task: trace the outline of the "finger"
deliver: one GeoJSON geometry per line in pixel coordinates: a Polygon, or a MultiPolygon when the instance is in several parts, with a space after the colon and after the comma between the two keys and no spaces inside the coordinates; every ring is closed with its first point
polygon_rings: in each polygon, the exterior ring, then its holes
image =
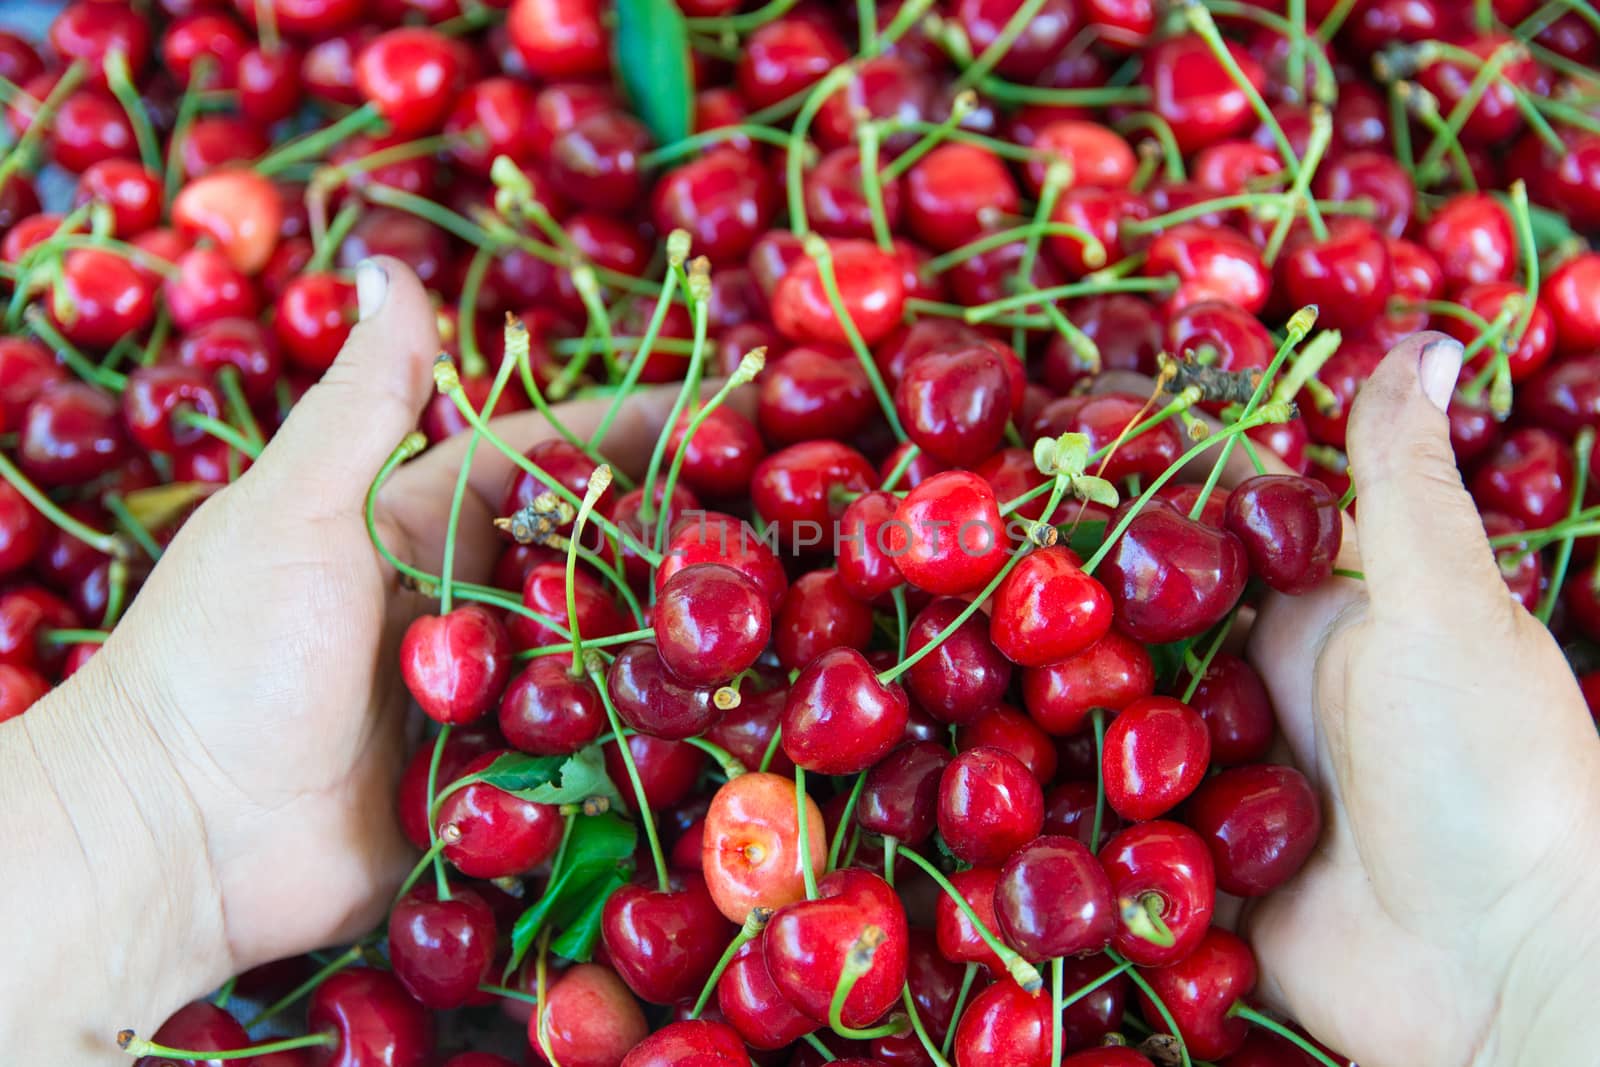
{"type": "Polygon", "coordinates": [[[365,490],[397,443],[412,429],[431,392],[431,363],[440,346],[434,312],[424,289],[410,268],[389,256],[363,261],[356,272],[360,318],[331,367],[298,403],[251,473],[257,477],[292,480],[301,499],[358,510],[365,490]]]}
{"type": "Polygon", "coordinates": [[[1509,625],[1512,601],[1494,561],[1475,504],[1462,484],[1451,445],[1446,410],[1461,365],[1463,346],[1445,335],[1429,332],[1412,336],[1390,351],[1358,393],[1350,418],[1347,445],[1359,500],[1356,519],[1367,590],[1375,617],[1452,631],[1484,633],[1483,625],[1509,625]]]}

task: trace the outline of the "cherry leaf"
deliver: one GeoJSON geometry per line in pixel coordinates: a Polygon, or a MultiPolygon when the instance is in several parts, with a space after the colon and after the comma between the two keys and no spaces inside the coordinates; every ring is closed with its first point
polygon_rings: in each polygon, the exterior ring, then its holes
{"type": "MultiPolygon", "coordinates": [[[[547,883],[543,895],[517,919],[512,931],[512,949],[503,974],[512,976],[547,923],[553,927],[581,925],[596,900],[602,901],[625,879],[638,838],[634,825],[613,814],[573,818],[569,826],[560,862],[547,883]]],[[[575,952],[584,950],[581,933],[565,946],[575,952]]]]}
{"type": "Polygon", "coordinates": [[[675,0],[617,0],[614,42],[617,68],[630,103],[661,146],[686,139],[692,131],[694,85],[686,24],[675,0]]]}

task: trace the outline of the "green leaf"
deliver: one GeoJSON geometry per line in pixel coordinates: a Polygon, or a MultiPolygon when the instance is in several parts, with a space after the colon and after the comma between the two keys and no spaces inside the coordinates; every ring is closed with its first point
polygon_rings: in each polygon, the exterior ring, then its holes
{"type": "Polygon", "coordinates": [[[560,865],[553,873],[542,896],[517,919],[512,932],[512,951],[504,973],[509,977],[521,963],[545,924],[575,923],[597,898],[603,901],[615,887],[612,883],[620,877],[624,863],[632,858],[638,833],[632,824],[613,814],[573,818],[568,831],[560,865]]]}
{"type": "Polygon", "coordinates": [[[1086,521],[1078,524],[1077,528],[1071,532],[1068,542],[1070,548],[1082,559],[1088,559],[1099,549],[1105,537],[1107,523],[1103,521],[1086,521]]]}
{"type": "Polygon", "coordinates": [[[592,797],[603,796],[620,805],[620,795],[606,773],[600,746],[592,745],[568,757],[556,756],[534,756],[515,752],[503,754],[474,777],[530,802],[549,804],[579,803],[592,797]]]}
{"type": "Polygon", "coordinates": [[[685,139],[692,131],[693,99],[693,78],[686,24],[675,0],[616,0],[617,23],[614,38],[617,66],[627,95],[635,111],[653,133],[659,145],[666,145],[685,139]]]}
{"type": "Polygon", "coordinates": [[[1194,637],[1167,644],[1148,646],[1158,680],[1169,684],[1177,678],[1184,669],[1187,654],[1195,642],[1194,637]]]}
{"type": "Polygon", "coordinates": [[[595,944],[599,937],[603,908],[613,892],[627,884],[627,879],[614,870],[597,886],[591,886],[585,898],[585,904],[579,914],[565,922],[564,932],[551,943],[550,950],[561,957],[577,962],[588,962],[592,957],[595,944]]]}

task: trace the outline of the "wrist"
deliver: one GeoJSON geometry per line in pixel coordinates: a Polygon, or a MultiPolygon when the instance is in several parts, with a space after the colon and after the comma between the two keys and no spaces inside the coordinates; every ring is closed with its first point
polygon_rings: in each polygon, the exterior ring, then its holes
{"type": "Polygon", "coordinates": [[[11,1022],[67,1056],[43,1062],[114,1062],[116,1030],[131,1026],[147,1033],[176,1008],[220,983],[232,971],[221,902],[207,851],[204,823],[167,750],[142,709],[146,697],[102,654],[0,734],[0,762],[13,777],[0,782],[10,826],[0,833],[8,850],[24,850],[38,876],[8,888],[6,925],[21,938],[20,965],[0,977],[0,1011],[26,1012],[11,1022]]]}

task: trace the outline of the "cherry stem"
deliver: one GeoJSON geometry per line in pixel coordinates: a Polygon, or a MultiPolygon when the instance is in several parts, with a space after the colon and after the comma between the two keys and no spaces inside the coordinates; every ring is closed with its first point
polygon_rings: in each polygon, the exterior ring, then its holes
{"type": "Polygon", "coordinates": [[[437,892],[440,900],[451,900],[447,875],[441,854],[444,843],[437,827],[437,807],[441,799],[438,794],[438,774],[444,750],[453,728],[447,723],[442,725],[435,738],[429,764],[425,792],[427,823],[430,845],[428,851],[434,869],[437,892]]]}
{"type": "MultiPolygon", "coordinates": [[[[1279,377],[1272,391],[1271,398],[1274,402],[1291,402],[1303,390],[1319,389],[1327,393],[1326,386],[1315,378],[1329,359],[1336,353],[1342,341],[1342,332],[1335,330],[1324,330],[1311,339],[1305,346],[1290,355],[1288,370],[1279,377]]],[[[1240,439],[1247,447],[1251,447],[1247,437],[1240,439]]]]}
{"type": "Polygon", "coordinates": [[[800,1038],[815,1051],[824,1062],[836,1062],[838,1057],[822,1043],[815,1033],[807,1033],[800,1038]]]}
{"type": "MultiPolygon", "coordinates": [[[[1192,1061],[1185,1042],[1181,1038],[1179,1029],[1170,1011],[1160,997],[1136,968],[1130,966],[1125,972],[1133,983],[1142,991],[1155,1006],[1169,1034],[1173,1036],[1177,1044],[1183,1067],[1192,1067],[1192,1061]]],[[[1118,964],[1128,964],[1128,960],[1113,949],[1106,949],[1107,955],[1118,964]]]]}
{"type": "Polygon", "coordinates": [[[1302,7],[1299,19],[1283,16],[1238,0],[1206,0],[1206,5],[1214,15],[1245,19],[1270,28],[1290,40],[1292,48],[1297,45],[1301,48],[1301,68],[1295,81],[1302,101],[1307,100],[1305,62],[1316,67],[1315,79],[1311,86],[1310,99],[1332,106],[1337,97],[1338,89],[1337,77],[1322,48],[1311,46],[1305,23],[1302,0],[1290,0],[1291,5],[1299,3],[1302,7]]]}
{"type": "Polygon", "coordinates": [[[1130,961],[1124,961],[1115,967],[1080,987],[1062,999],[1058,1011],[1064,1011],[1112,980],[1132,969],[1133,965],[1130,961]]]}
{"type": "Polygon", "coordinates": [[[974,86],[993,70],[1042,9],[1046,0],[1025,0],[1012,14],[996,36],[988,45],[961,73],[952,85],[953,90],[958,91],[974,86]]]}
{"type": "MultiPolygon", "coordinates": [[[[585,638],[584,643],[586,649],[594,650],[628,644],[638,641],[652,639],[655,635],[654,628],[642,628],[620,634],[596,638],[585,638]]],[[[570,648],[566,643],[522,650],[516,654],[519,660],[525,660],[570,653],[570,648]]]]}
{"type": "Polygon", "coordinates": [[[899,840],[892,835],[885,835],[882,839],[884,854],[884,880],[892,888],[895,884],[895,862],[898,854],[899,840]]]}
{"type": "Polygon", "coordinates": [[[1227,1013],[1230,1017],[1242,1019],[1251,1024],[1266,1030],[1291,1043],[1325,1067],[1349,1067],[1331,1058],[1310,1042],[1289,1028],[1257,1011],[1240,1000],[1234,1004],[1227,1013]]]}
{"type": "Polygon", "coordinates": [[[251,1030],[303,999],[334,975],[359,962],[364,956],[364,948],[359,942],[330,961],[299,985],[279,999],[261,1011],[243,1025],[246,1030],[251,1030]]]}
{"type": "Polygon", "coordinates": [[[571,672],[574,677],[580,677],[584,671],[584,660],[577,608],[576,568],[582,532],[600,497],[611,484],[612,475],[610,466],[602,464],[591,473],[587,481],[585,494],[578,509],[568,541],[565,565],[565,596],[571,644],[572,662],[571,672]]]}
{"type": "MultiPolygon", "coordinates": [[[[1027,226],[1023,252],[1011,281],[1013,291],[1026,292],[1033,284],[1033,273],[1037,263],[1045,226],[1049,223],[1060,193],[1074,179],[1071,165],[1059,159],[1053,159],[1047,167],[1032,222],[1027,226]]],[[[1013,327],[1013,347],[1026,362],[1025,337],[1022,326],[1013,327]]],[[[1104,246],[1100,245],[1100,259],[1104,260],[1104,246]]]]}
{"type": "Polygon", "coordinates": [[[830,872],[837,869],[843,843],[851,826],[855,811],[865,783],[867,772],[862,770],[858,775],[849,795],[832,842],[830,846],[826,870],[830,872]]]}
{"type": "MultiPolygon", "coordinates": [[[[1072,237],[1086,246],[1081,254],[1086,264],[1096,269],[1106,262],[1105,248],[1097,237],[1079,226],[1045,220],[1022,224],[988,234],[941,255],[929,259],[920,270],[924,277],[933,277],[988,251],[1008,245],[1019,239],[1034,236],[1061,236],[1072,237]]],[[[1124,221],[1123,226],[1132,225],[1124,221]]]]}
{"type": "Polygon", "coordinates": [[[56,629],[44,631],[41,636],[42,640],[52,645],[91,644],[102,644],[110,636],[107,631],[91,629],[56,629]]]}
{"type": "Polygon", "coordinates": [[[731,780],[747,772],[741,761],[726,749],[700,736],[685,738],[683,742],[704,752],[714,760],[722,771],[726,779],[731,780]]]}
{"type": "Polygon", "coordinates": [[[743,946],[760,935],[771,919],[773,908],[757,907],[750,911],[740,929],[730,942],[710,974],[688,1015],[688,1019],[698,1019],[708,1003],[728,965],[743,946]]]}
{"type": "Polygon", "coordinates": [[[48,344],[69,368],[80,378],[113,394],[120,394],[125,386],[126,377],[114,371],[109,371],[95,364],[65,338],[38,306],[29,306],[23,314],[30,330],[48,344]]]}
{"type": "Polygon", "coordinates": [[[920,137],[907,150],[901,153],[883,169],[882,176],[885,181],[892,181],[900,177],[936,147],[954,134],[965,115],[977,106],[977,96],[969,91],[955,93],[951,102],[949,115],[937,124],[919,124],[920,137]]]}
{"type": "MultiPolygon", "coordinates": [[[[620,385],[607,409],[589,439],[588,446],[597,450],[603,443],[613,423],[638,383],[672,302],[677,285],[677,272],[669,268],[665,273],[654,310],[620,385]]],[[[688,233],[675,230],[668,238],[667,245],[673,264],[681,264],[687,253],[688,233]]],[[[650,506],[647,498],[645,506],[650,506]]]]}
{"type": "Polygon", "coordinates": [[[809,90],[791,129],[785,161],[786,168],[787,196],[791,231],[798,237],[804,237],[810,232],[805,204],[803,167],[807,132],[827,98],[845,86],[856,74],[854,63],[847,63],[832,70],[809,90]]]}
{"type": "Polygon", "coordinates": [[[758,768],[759,771],[764,773],[768,771],[781,743],[781,724],[776,726],[764,752],[758,768]]]}
{"type": "Polygon", "coordinates": [[[1509,188],[1510,211],[1515,225],[1523,259],[1525,278],[1525,291],[1524,306],[1513,329],[1508,347],[1513,350],[1519,347],[1531,323],[1536,307],[1541,281],[1541,267],[1537,244],[1533,231],[1530,207],[1525,182],[1520,178],[1513,181],[1509,188]]]}
{"type": "Polygon", "coordinates": [[[787,149],[791,140],[788,132],[746,122],[706,130],[641,154],[639,160],[641,168],[651,168],[673,164],[681,159],[699,154],[712,147],[728,141],[744,138],[787,149]]]}
{"type": "Polygon", "coordinates": [[[1174,290],[1179,283],[1175,275],[1152,278],[1106,278],[1103,272],[1097,272],[1078,282],[1017,294],[966,309],[962,316],[968,324],[976,325],[989,321],[1006,312],[1045,302],[1116,292],[1134,292],[1165,293],[1174,290]]]}
{"type": "Polygon", "coordinates": [[[923,1049],[935,1067],[950,1067],[949,1062],[944,1056],[927,1031],[920,1017],[908,983],[902,986],[901,998],[911,1027],[923,1049]]]}
{"type": "MultiPolygon", "coordinates": [[[[394,897],[396,902],[404,898],[430,866],[434,865],[447,842],[443,837],[436,837],[402,882],[394,897]]],[[[433,805],[431,800],[427,808],[431,812],[433,805]]],[[[430,771],[434,769],[430,761],[430,771]]]]}
{"type": "MultiPolygon", "coordinates": [[[[1331,143],[1333,128],[1332,119],[1328,109],[1319,104],[1311,107],[1306,159],[1299,164],[1288,194],[1290,204],[1305,204],[1308,223],[1316,240],[1325,240],[1328,234],[1314,198],[1310,196],[1310,183],[1331,143]]],[[[1273,265],[1290,232],[1296,212],[1285,212],[1278,218],[1263,254],[1264,262],[1269,266],[1273,265]]]]}
{"type": "Polygon", "coordinates": [[[35,485],[4,453],[0,451],[0,477],[9,484],[36,510],[59,529],[101,553],[115,558],[128,555],[128,544],[113,534],[100,532],[64,511],[46,494],[35,485]]]}
{"type": "Polygon", "coordinates": [[[920,447],[914,444],[908,444],[900,458],[884,480],[880,490],[887,492],[894,490],[911,466],[922,453],[920,447]]]}
{"type": "Polygon", "coordinates": [[[897,442],[907,442],[907,436],[877,364],[843,301],[833,264],[831,250],[824,239],[814,234],[807,234],[804,243],[804,250],[816,263],[820,280],[829,303],[862,367],[897,442]]]}
{"type": "MultiPolygon", "coordinates": [[[[683,381],[663,428],[654,445],[643,485],[643,497],[640,504],[640,516],[643,521],[655,521],[650,537],[654,547],[652,566],[659,565],[669,523],[656,516],[656,482],[661,473],[672,428],[676,426],[692,399],[698,399],[707,344],[710,294],[709,268],[703,259],[696,259],[693,264],[693,273],[687,276],[683,284],[690,306],[694,345],[683,381]]],[[[666,514],[672,513],[670,488],[664,487],[660,495],[660,503],[666,514]]]]}
{"type": "Polygon", "coordinates": [[[82,84],[87,72],[85,62],[79,58],[67,67],[45,98],[28,118],[28,126],[12,148],[0,161],[0,187],[4,186],[15,173],[30,160],[52,124],[56,113],[67,98],[82,84]]]}
{"type": "MultiPolygon", "coordinates": [[[[1589,479],[1589,467],[1595,444],[1596,435],[1593,427],[1583,427],[1575,439],[1573,448],[1575,477],[1568,517],[1572,519],[1581,511],[1589,479]]],[[[1551,575],[1549,587],[1542,596],[1535,614],[1544,623],[1548,625],[1566,578],[1574,548],[1575,538],[1566,535],[1560,541],[1551,575]]]]}
{"type": "Polygon", "coordinates": [[[908,640],[908,610],[905,587],[902,583],[895,586],[891,591],[891,597],[896,607],[897,639],[897,659],[903,660],[906,656],[908,640]]]}
{"type": "Polygon", "coordinates": [[[748,33],[780,18],[797,5],[800,0],[770,0],[767,4],[753,11],[727,16],[685,18],[685,25],[692,31],[722,35],[748,33]]]}
{"type": "Polygon", "coordinates": [[[965,970],[951,1016],[952,1022],[941,1045],[941,1053],[946,1059],[950,1056],[956,1030],[954,1021],[960,1019],[981,965],[974,962],[967,962],[965,970]]]}
{"type": "Polygon", "coordinates": [[[199,111],[201,93],[217,67],[214,59],[206,55],[196,56],[191,66],[190,78],[179,101],[172,131],[169,136],[163,179],[163,200],[170,205],[185,179],[182,151],[199,111]]]}
{"type": "Polygon", "coordinates": [[[137,143],[141,163],[152,174],[160,174],[162,165],[159,142],[146,108],[140,98],[132,77],[125,51],[119,46],[111,49],[104,58],[103,69],[108,87],[126,114],[137,143]]]}
{"type": "Polygon", "coordinates": [[[271,176],[294,163],[323,157],[332,148],[353,136],[371,131],[384,123],[374,105],[368,103],[350,112],[331,124],[317,129],[280,147],[257,160],[252,169],[264,176],[271,176]]]}
{"type": "Polygon", "coordinates": [[[938,868],[915,851],[901,846],[899,853],[920,867],[953,901],[989,949],[995,953],[1009,974],[1026,992],[1033,993],[1042,988],[1043,980],[1036,968],[996,937],[974,911],[970,904],[938,868]]]}
{"type": "MultiPolygon", "coordinates": [[[[733,391],[753,381],[765,367],[766,348],[758,347],[745,354],[733,372],[710,398],[688,421],[662,483],[661,498],[668,510],[689,451],[689,444],[712,413],[723,405],[733,391]]],[[[657,523],[657,550],[662,550],[663,541],[659,535],[670,525],[664,521],[657,523]]],[[[676,419],[662,429],[662,440],[670,437],[677,423],[676,419]]]]}
{"type": "Polygon", "coordinates": [[[857,138],[859,145],[859,171],[862,190],[868,205],[874,238],[881,251],[892,254],[894,250],[893,241],[884,201],[883,190],[879,165],[880,153],[880,137],[877,124],[869,120],[858,125],[857,138]]]}
{"type": "Polygon", "coordinates": [[[859,981],[871,968],[876,952],[888,937],[880,926],[868,925],[847,954],[830,1003],[829,1024],[833,1032],[846,1039],[868,1041],[876,1038],[904,1033],[907,1028],[905,1020],[896,1018],[876,1027],[861,1029],[848,1026],[843,1020],[844,1007],[850,993],[859,981]]]}
{"type": "Polygon", "coordinates": [[[1193,667],[1190,672],[1191,676],[1181,699],[1187,705],[1192,699],[1211,664],[1231,630],[1237,618],[1239,609],[1237,604],[1217,627],[1215,635],[1204,654],[1193,667]]]}
{"type": "Polygon", "coordinates": [[[200,1062],[243,1060],[274,1053],[314,1047],[333,1048],[340,1042],[338,1036],[331,1032],[316,1033],[264,1044],[245,1049],[216,1051],[175,1049],[136,1037],[132,1030],[123,1030],[116,1036],[119,1047],[135,1058],[150,1056],[200,1062]]]}
{"type": "Polygon", "coordinates": [[[804,768],[797,765],[794,772],[796,800],[798,848],[805,890],[806,899],[813,900],[818,897],[818,887],[810,853],[808,800],[805,783],[806,773],[804,768]]]}
{"type": "Polygon", "coordinates": [[[1106,709],[1096,707],[1091,714],[1091,719],[1095,745],[1096,787],[1095,804],[1091,828],[1090,851],[1097,854],[1101,844],[1101,837],[1106,805],[1105,782],[1103,764],[1106,709]]]}
{"type": "Polygon", "coordinates": [[[668,870],[647,796],[628,740],[623,732],[624,728],[608,690],[597,656],[590,652],[585,658],[585,667],[600,697],[612,730],[617,735],[616,743],[633,790],[636,812],[644,827],[656,874],[658,891],[670,894],[671,888],[668,870]]]}
{"type": "MultiPolygon", "coordinates": [[[[1417,166],[1418,175],[1427,175],[1437,167],[1448,147],[1454,143],[1459,143],[1460,132],[1491,86],[1498,81],[1505,66],[1526,51],[1520,41],[1509,41],[1497,48],[1486,61],[1477,62],[1477,70],[1465,93],[1458,99],[1444,120],[1444,128],[1434,138],[1417,166]]],[[[1419,60],[1419,66],[1429,65],[1425,54],[1419,60]]]]}
{"type": "Polygon", "coordinates": [[[245,434],[252,443],[259,448],[264,447],[264,437],[243,389],[241,375],[237,367],[226,364],[217,371],[215,378],[224,398],[230,418],[245,434]]]}

